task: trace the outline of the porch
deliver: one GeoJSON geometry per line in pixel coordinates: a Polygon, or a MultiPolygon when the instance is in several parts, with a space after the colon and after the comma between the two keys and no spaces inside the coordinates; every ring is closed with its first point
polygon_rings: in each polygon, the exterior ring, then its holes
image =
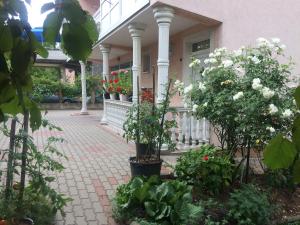
{"type": "MultiPolygon", "coordinates": [[[[108,80],[112,79],[110,72],[119,69],[127,69],[132,71],[133,90],[132,97],[133,104],[137,102],[137,94],[143,88],[151,91],[155,90],[156,100],[157,103],[161,102],[164,95],[164,88],[170,78],[194,82],[193,73],[188,66],[191,61],[191,57],[206,58],[215,47],[214,31],[220,22],[210,18],[188,12],[171,6],[158,3],[152,5],[144,3],[137,11],[126,18],[121,16],[117,26],[110,24],[111,28],[107,25],[108,21],[104,19],[99,10],[94,17],[99,21],[99,25],[102,29],[100,33],[100,39],[98,44],[94,49],[90,59],[102,61],[103,73],[103,79],[108,80]],[[155,83],[155,88],[153,88],[153,80],[155,83]]],[[[186,109],[182,105],[180,96],[178,95],[171,99],[171,105],[176,108],[177,113],[172,115],[169,112],[169,118],[175,118],[178,124],[177,128],[170,131],[174,142],[179,150],[183,150],[196,147],[202,144],[210,142],[210,127],[205,118],[198,120],[186,109]]],[[[104,100],[104,112],[101,123],[110,126],[119,133],[122,133],[122,127],[125,120],[126,114],[132,103],[112,100],[104,100]]],[[[115,4],[105,17],[111,18],[115,4]]]]}

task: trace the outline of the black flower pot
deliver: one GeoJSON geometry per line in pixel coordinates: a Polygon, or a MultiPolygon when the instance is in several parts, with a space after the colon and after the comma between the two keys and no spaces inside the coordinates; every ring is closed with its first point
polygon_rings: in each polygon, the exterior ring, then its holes
{"type": "Polygon", "coordinates": [[[130,157],[129,159],[131,170],[131,175],[132,177],[139,176],[145,176],[150,177],[148,176],[156,175],[160,176],[160,173],[163,160],[158,161],[150,160],[145,160],[138,162],[137,163],[136,157],[130,157]]]}
{"type": "Polygon", "coordinates": [[[154,148],[151,147],[151,145],[142,143],[138,144],[136,142],[136,149],[140,157],[143,158],[154,154],[155,152],[154,148]]]}

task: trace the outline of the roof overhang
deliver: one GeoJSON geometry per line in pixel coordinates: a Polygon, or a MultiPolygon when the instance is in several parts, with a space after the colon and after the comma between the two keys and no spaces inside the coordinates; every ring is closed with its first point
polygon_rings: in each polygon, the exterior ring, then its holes
{"type": "MultiPolygon", "coordinates": [[[[142,39],[142,47],[148,46],[152,44],[157,42],[158,38],[158,26],[153,14],[153,5],[152,6],[148,6],[142,9],[134,15],[125,21],[116,28],[106,35],[100,39],[94,47],[93,51],[90,57],[91,60],[102,60],[102,55],[99,46],[101,44],[107,44],[111,46],[110,60],[131,52],[132,46],[132,39],[129,33],[128,27],[130,23],[142,23],[146,25],[145,31],[144,31],[142,39]]],[[[198,26],[205,27],[209,27],[216,26],[222,22],[209,18],[177,8],[172,7],[175,9],[175,16],[172,21],[170,28],[170,36],[176,34],[193,27],[198,26]]],[[[155,4],[154,6],[160,5],[159,4],[155,4]]]]}

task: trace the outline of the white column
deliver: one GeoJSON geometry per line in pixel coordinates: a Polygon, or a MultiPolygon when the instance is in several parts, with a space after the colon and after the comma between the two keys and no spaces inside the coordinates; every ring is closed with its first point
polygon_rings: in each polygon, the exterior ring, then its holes
{"type": "Polygon", "coordinates": [[[82,96],[82,106],[81,113],[79,114],[83,115],[87,115],[88,114],[87,107],[87,101],[86,84],[86,66],[84,62],[80,61],[81,69],[81,80],[82,96]]]}
{"type": "Polygon", "coordinates": [[[169,41],[170,25],[172,20],[174,16],[174,11],[172,8],[165,6],[159,6],[155,8],[154,7],[153,13],[154,11],[154,16],[158,24],[159,31],[158,44],[158,58],[157,62],[158,70],[158,86],[157,84],[158,90],[157,103],[160,103],[164,98],[166,87],[168,83],[169,60],[169,41]]]}
{"type": "Polygon", "coordinates": [[[141,77],[141,38],[143,31],[144,33],[145,26],[144,24],[136,23],[131,23],[128,28],[132,38],[133,42],[133,64],[132,68],[133,82],[133,95],[132,99],[133,103],[137,103],[137,97],[138,91],[137,78],[138,76],[140,81],[141,77]]]}
{"type": "MultiPolygon", "coordinates": [[[[100,48],[101,53],[102,51],[103,70],[103,80],[109,80],[109,60],[110,46],[108,45],[101,45],[100,48]]],[[[107,124],[107,115],[106,117],[107,112],[106,105],[105,94],[103,94],[103,115],[101,120],[101,124],[107,124]]]]}

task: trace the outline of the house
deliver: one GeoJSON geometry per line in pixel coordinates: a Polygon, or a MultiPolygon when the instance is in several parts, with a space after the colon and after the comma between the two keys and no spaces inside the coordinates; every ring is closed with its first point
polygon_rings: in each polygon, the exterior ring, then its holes
{"type": "MultiPolygon", "coordinates": [[[[236,0],[110,0],[80,0],[82,7],[90,11],[93,15],[100,32],[99,40],[95,46],[90,59],[103,65],[103,76],[109,78],[111,69],[118,67],[130,66],[133,74],[133,103],[137,98],[137,77],[139,77],[139,87],[151,89],[154,73],[157,86],[157,102],[161,101],[164,87],[170,77],[188,82],[193,82],[193,73],[188,66],[191,61],[191,57],[205,59],[211,51],[219,47],[226,47],[234,50],[243,45],[254,44],[258,37],[272,38],[277,36],[287,47],[286,55],[292,55],[295,62],[300,62],[300,32],[298,18],[300,14],[300,2],[291,0],[268,0],[264,1],[258,0],[246,1],[236,0]]],[[[201,120],[191,117],[181,105],[180,96],[175,96],[171,103],[178,108],[178,114],[173,116],[178,117],[179,125],[178,129],[172,132],[173,140],[178,142],[179,148],[188,148],[190,144],[195,145],[202,142],[208,142],[211,136],[208,123],[205,119],[201,120]],[[185,137],[189,136],[192,141],[183,143],[185,137]]],[[[102,123],[107,123],[121,129],[127,109],[132,104],[106,99],[102,123]]],[[[299,63],[295,68],[294,73],[300,77],[300,68],[299,63]]]]}

